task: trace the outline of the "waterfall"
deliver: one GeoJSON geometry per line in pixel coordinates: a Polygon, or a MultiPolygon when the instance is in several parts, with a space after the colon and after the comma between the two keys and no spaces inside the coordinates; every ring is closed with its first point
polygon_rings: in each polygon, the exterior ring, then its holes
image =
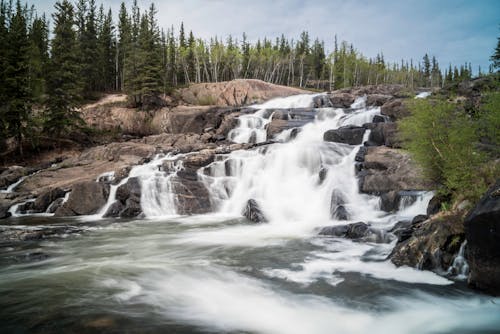
{"type": "MultiPolygon", "coordinates": [[[[198,173],[210,192],[212,199],[221,214],[239,215],[249,199],[255,199],[271,222],[295,222],[309,226],[314,225],[323,225],[331,220],[331,199],[334,192],[342,197],[345,207],[350,213],[350,220],[354,221],[375,219],[379,216],[378,199],[374,196],[359,193],[354,167],[354,158],[360,146],[328,142],[323,141],[323,135],[325,131],[348,125],[360,126],[373,120],[373,116],[381,113],[379,108],[366,108],[365,104],[366,98],[358,98],[348,110],[329,108],[316,109],[316,116],[314,121],[303,126],[295,138],[286,142],[263,146],[255,150],[235,151],[212,163],[209,167],[207,173],[198,173]]],[[[293,97],[273,100],[255,107],[260,108],[254,115],[261,118],[274,108],[312,108],[314,95],[300,95],[293,97]]],[[[258,124],[270,123],[271,115],[258,124]]],[[[240,122],[240,129],[242,124],[249,125],[249,121],[240,122]]],[[[247,119],[253,115],[239,117],[247,119]]],[[[243,136],[237,138],[242,141],[243,136]]]]}
{"type": "Polygon", "coordinates": [[[465,249],[468,241],[464,241],[461,245],[459,251],[452,264],[448,269],[447,274],[456,278],[454,279],[465,280],[468,278],[469,271],[469,267],[467,262],[465,258],[465,249]]]}

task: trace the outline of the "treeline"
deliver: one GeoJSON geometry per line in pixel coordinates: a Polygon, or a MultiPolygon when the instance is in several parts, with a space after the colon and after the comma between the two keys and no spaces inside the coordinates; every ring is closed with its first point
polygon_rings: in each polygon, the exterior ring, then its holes
{"type": "Polygon", "coordinates": [[[122,2],[116,21],[111,11],[93,0],[60,0],[55,4],[49,31],[49,18],[37,13],[35,8],[16,2],[0,0],[0,138],[14,138],[21,152],[23,138],[28,139],[36,145],[36,133],[57,139],[82,125],[76,108],[83,100],[97,98],[102,92],[121,91],[128,93],[130,103],[136,107],[150,108],[161,102],[159,96],[170,92],[174,88],[192,83],[225,81],[240,78],[252,78],[278,84],[327,90],[371,84],[398,83],[411,87],[422,86],[441,86],[446,83],[471,78],[471,63],[441,71],[436,57],[424,56],[421,62],[407,61],[388,63],[381,54],[372,59],[365,57],[350,44],[333,39],[332,52],[328,54],[324,42],[317,39],[312,40],[306,31],[296,40],[281,37],[274,40],[266,38],[251,44],[244,33],[240,41],[230,36],[223,40],[218,37],[204,40],[186,32],[182,23],[177,34],[173,26],[165,31],[160,28],[156,18],[157,12],[154,4],[142,12],[135,0],[130,9],[122,2]]]}

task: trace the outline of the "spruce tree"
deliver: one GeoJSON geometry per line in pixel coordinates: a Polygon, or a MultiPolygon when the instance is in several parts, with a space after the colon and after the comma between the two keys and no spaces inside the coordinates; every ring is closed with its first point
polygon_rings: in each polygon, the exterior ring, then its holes
{"type": "Polygon", "coordinates": [[[118,29],[119,37],[118,42],[117,53],[119,85],[118,90],[125,90],[125,71],[124,69],[127,55],[131,46],[131,25],[129,16],[126,8],[125,3],[122,2],[120,8],[118,19],[118,29]]]}
{"type": "Polygon", "coordinates": [[[111,8],[105,16],[103,7],[101,5],[98,33],[98,78],[99,78],[97,87],[99,91],[109,91],[113,89],[115,82],[115,41],[113,36],[114,30],[112,19],[112,15],[111,8]]]}
{"type": "Polygon", "coordinates": [[[498,37],[497,40],[497,45],[494,51],[494,52],[490,58],[491,62],[492,62],[493,68],[497,69],[497,71],[500,70],[500,37],[498,37]]]}
{"type": "Polygon", "coordinates": [[[80,58],[78,54],[79,50],[76,38],[76,33],[73,27],[75,23],[74,18],[74,10],[73,6],[69,0],[56,1],[53,17],[54,24],[53,37],[51,44],[51,55],[47,85],[47,91],[48,97],[44,114],[44,130],[47,134],[54,135],[56,139],[63,135],[67,134],[83,123],[77,110],[81,99],[82,86],[80,82],[80,77],[81,69],[79,65],[80,58]]]}
{"type": "Polygon", "coordinates": [[[26,10],[22,8],[20,0],[17,0],[14,13],[10,20],[9,30],[6,38],[8,47],[6,51],[6,65],[4,75],[4,92],[6,100],[5,110],[2,117],[7,126],[6,134],[15,138],[17,147],[20,155],[23,155],[23,136],[28,133],[27,128],[29,127],[31,112],[32,96],[29,81],[29,56],[30,42],[28,36],[26,17],[26,10]]]}

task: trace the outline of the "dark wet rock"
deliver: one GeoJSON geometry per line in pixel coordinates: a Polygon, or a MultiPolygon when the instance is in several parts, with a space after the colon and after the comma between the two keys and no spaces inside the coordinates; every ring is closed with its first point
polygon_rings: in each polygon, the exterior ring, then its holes
{"type": "Polygon", "coordinates": [[[426,212],[428,216],[431,216],[438,213],[442,208],[443,204],[448,203],[451,201],[451,195],[449,194],[447,195],[437,194],[432,197],[432,198],[429,202],[426,212]]]}
{"type": "Polygon", "coordinates": [[[58,198],[50,204],[46,211],[48,213],[54,213],[56,212],[58,208],[62,206],[64,202],[64,198],[58,198]]]}
{"type": "Polygon", "coordinates": [[[385,117],[381,115],[375,115],[372,120],[372,123],[383,123],[387,121],[386,117],[385,117]]]}
{"type": "Polygon", "coordinates": [[[500,179],[486,193],[469,213],[465,219],[465,234],[467,241],[466,255],[470,268],[469,284],[474,287],[494,295],[500,295],[500,179]]]}
{"type": "MultiPolygon", "coordinates": [[[[82,229],[74,226],[63,225],[65,226],[58,225],[54,226],[45,226],[41,227],[39,226],[31,228],[22,228],[15,226],[0,226],[0,244],[10,244],[19,242],[44,240],[47,239],[62,238],[72,234],[82,233],[82,229]]],[[[32,253],[36,259],[36,253],[32,253]]]]}
{"type": "Polygon", "coordinates": [[[33,210],[36,212],[45,212],[50,205],[56,200],[64,197],[66,192],[62,189],[57,187],[52,189],[51,189],[44,192],[36,199],[33,205],[33,210]]]}
{"type": "Polygon", "coordinates": [[[334,189],[332,192],[330,204],[330,216],[332,219],[341,220],[348,220],[350,215],[348,211],[345,207],[345,199],[343,195],[338,189],[334,189]]]}
{"type": "Polygon", "coordinates": [[[395,99],[384,104],[381,108],[381,114],[389,117],[393,121],[399,120],[410,115],[410,111],[409,110],[404,103],[404,99],[395,99]]]}
{"type": "Polygon", "coordinates": [[[398,239],[398,243],[402,242],[408,239],[412,236],[414,230],[414,226],[411,221],[407,220],[405,221],[401,221],[397,222],[393,228],[389,230],[389,232],[394,234],[398,239]]]}
{"type": "Polygon", "coordinates": [[[330,130],[326,131],[323,137],[324,141],[342,143],[352,145],[358,145],[362,143],[363,137],[366,128],[354,126],[345,126],[338,129],[330,130]]]}
{"type": "Polygon", "coordinates": [[[141,185],[140,180],[136,177],[130,177],[126,183],[118,187],[116,191],[116,200],[108,209],[104,215],[104,217],[110,217],[133,218],[140,216],[142,213],[142,209],[140,204],[141,196],[141,185]]]}
{"type": "Polygon", "coordinates": [[[414,217],[411,222],[413,226],[414,225],[424,222],[429,219],[429,216],[425,215],[418,215],[414,217]]]}
{"type": "Polygon", "coordinates": [[[432,270],[441,273],[446,272],[452,263],[459,250],[462,243],[465,239],[462,216],[459,214],[449,214],[418,222],[421,219],[416,219],[412,222],[409,230],[402,229],[400,240],[396,245],[389,257],[392,262],[398,266],[404,265],[417,268],[423,270],[432,270]]]}
{"type": "Polygon", "coordinates": [[[318,184],[321,185],[324,181],[326,178],[328,173],[328,169],[323,167],[322,167],[319,172],[318,175],[318,184]]]}
{"type": "Polygon", "coordinates": [[[351,94],[347,93],[334,93],[330,95],[330,98],[331,106],[335,108],[349,108],[355,100],[355,96],[351,94]]]}
{"type": "Polygon", "coordinates": [[[358,174],[360,178],[360,190],[365,193],[376,194],[376,195],[391,191],[410,190],[423,190],[432,189],[433,185],[425,181],[422,175],[422,171],[411,159],[408,153],[400,150],[389,148],[382,146],[376,147],[368,147],[363,164],[363,170],[358,174]]]}
{"type": "Polygon", "coordinates": [[[275,111],[272,117],[273,120],[289,120],[289,115],[287,110],[277,110],[279,111],[275,111]]]}
{"type": "Polygon", "coordinates": [[[371,144],[366,146],[377,146],[384,145],[389,147],[400,148],[401,146],[401,142],[398,136],[397,128],[397,124],[392,122],[385,123],[376,123],[372,129],[370,133],[368,140],[371,144]]]}
{"type": "Polygon", "coordinates": [[[351,239],[360,239],[368,237],[373,233],[369,225],[363,222],[359,222],[351,224],[343,225],[338,225],[325,227],[320,230],[319,235],[328,236],[341,237],[351,239]]]}
{"type": "Polygon", "coordinates": [[[89,215],[97,213],[106,203],[109,193],[109,185],[92,181],[86,181],[88,182],[83,182],[73,185],[71,192],[67,201],[59,208],[55,211],[55,216],[68,216],[89,215]]]}
{"type": "Polygon", "coordinates": [[[11,215],[11,213],[9,211],[10,205],[11,207],[11,202],[4,201],[0,201],[0,219],[4,219],[10,217],[11,215]]]}
{"type": "Polygon", "coordinates": [[[393,212],[398,211],[401,198],[398,191],[390,191],[385,193],[381,194],[380,199],[380,208],[382,211],[389,212],[393,212]]]}
{"type": "Polygon", "coordinates": [[[356,154],[355,159],[356,162],[364,162],[366,153],[367,153],[367,148],[363,146],[362,148],[361,146],[356,154]]]}
{"type": "Polygon", "coordinates": [[[253,199],[249,199],[244,209],[243,210],[242,215],[244,216],[251,221],[257,223],[262,223],[267,222],[267,218],[266,218],[257,202],[253,199]]]}
{"type": "Polygon", "coordinates": [[[16,212],[17,213],[27,214],[36,213],[35,209],[34,208],[34,202],[32,201],[28,201],[19,205],[18,206],[16,212]]]}
{"type": "Polygon", "coordinates": [[[371,94],[367,95],[366,105],[369,106],[382,106],[393,98],[391,95],[379,94],[371,94]]]}

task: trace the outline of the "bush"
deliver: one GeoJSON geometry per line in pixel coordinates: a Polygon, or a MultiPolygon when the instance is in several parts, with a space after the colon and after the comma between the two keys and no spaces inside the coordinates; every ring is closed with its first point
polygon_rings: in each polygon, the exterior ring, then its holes
{"type": "MultiPolygon", "coordinates": [[[[422,167],[427,178],[443,186],[443,191],[453,194],[454,199],[463,198],[474,201],[478,199],[498,172],[498,167],[494,164],[488,165],[488,154],[478,148],[478,144],[486,130],[488,136],[498,118],[494,120],[489,119],[495,117],[494,107],[483,112],[478,119],[473,119],[451,103],[441,100],[415,100],[407,103],[412,115],[398,122],[405,145],[415,159],[422,167]],[[485,131],[484,123],[488,123],[488,127],[485,131]]],[[[498,131],[498,127],[494,130],[498,131]]]]}

